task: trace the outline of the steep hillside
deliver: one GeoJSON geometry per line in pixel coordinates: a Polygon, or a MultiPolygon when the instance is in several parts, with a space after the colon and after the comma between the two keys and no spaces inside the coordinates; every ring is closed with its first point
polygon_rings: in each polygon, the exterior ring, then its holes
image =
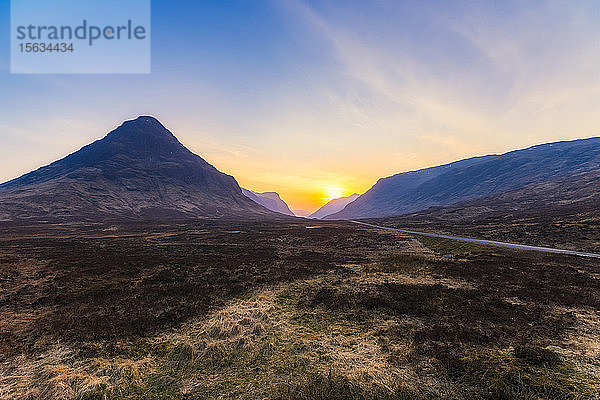
{"type": "Polygon", "coordinates": [[[252,201],[242,194],[241,189],[233,177],[221,172],[181,144],[172,133],[153,117],[143,116],[133,120],[127,121],[104,137],[58,161],[0,185],[0,220],[33,220],[76,219],[95,220],[104,218],[243,217],[271,215],[270,211],[252,201]]]}

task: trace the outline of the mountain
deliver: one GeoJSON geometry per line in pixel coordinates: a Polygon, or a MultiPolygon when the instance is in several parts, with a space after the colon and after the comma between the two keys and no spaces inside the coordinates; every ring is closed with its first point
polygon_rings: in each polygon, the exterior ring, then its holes
{"type": "Polygon", "coordinates": [[[421,221],[448,221],[454,223],[468,224],[477,221],[500,218],[504,220],[516,218],[542,217],[547,218],[554,215],[565,214],[593,214],[598,217],[597,212],[600,207],[600,170],[590,170],[576,173],[570,176],[562,176],[547,182],[531,184],[514,190],[466,201],[444,207],[432,207],[426,210],[406,215],[405,217],[421,221]]]}
{"type": "Polygon", "coordinates": [[[327,216],[335,213],[340,211],[350,203],[360,196],[357,192],[349,196],[342,197],[331,200],[309,216],[309,218],[321,219],[327,216]]]}
{"type": "Polygon", "coordinates": [[[327,217],[327,219],[348,219],[382,217],[412,213],[435,206],[444,206],[514,190],[530,185],[547,183],[584,172],[597,170],[600,165],[600,137],[544,144],[499,155],[492,155],[467,159],[436,167],[402,173],[381,179],[370,189],[339,212],[327,217]]]}
{"type": "Polygon", "coordinates": [[[61,220],[65,219],[96,220],[107,218],[152,218],[241,217],[275,215],[244,196],[235,178],[219,171],[203,159],[186,148],[155,117],[141,116],[134,120],[127,121],[104,137],[55,162],[0,185],[0,220],[61,220]]]}
{"type": "Polygon", "coordinates": [[[583,250],[596,253],[600,252],[600,170],[591,170],[557,178],[549,182],[527,185],[519,189],[467,201],[444,207],[434,207],[414,213],[374,220],[379,224],[423,231],[427,231],[495,240],[577,250],[583,250]]]}
{"type": "Polygon", "coordinates": [[[290,210],[288,206],[281,198],[278,193],[274,192],[264,192],[260,193],[256,192],[246,189],[242,188],[242,193],[247,197],[266,208],[273,211],[286,215],[294,216],[294,213],[290,210]]]}

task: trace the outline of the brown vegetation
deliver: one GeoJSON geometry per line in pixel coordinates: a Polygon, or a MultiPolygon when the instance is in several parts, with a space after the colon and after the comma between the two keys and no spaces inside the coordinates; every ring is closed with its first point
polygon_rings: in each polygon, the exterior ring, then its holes
{"type": "Polygon", "coordinates": [[[356,399],[487,399],[597,399],[600,392],[600,284],[597,260],[506,250],[431,238],[421,239],[346,223],[324,223],[310,230],[302,223],[271,224],[263,221],[246,224],[220,221],[161,225],[5,227],[0,237],[0,398],[15,399],[125,398],[356,399]]]}

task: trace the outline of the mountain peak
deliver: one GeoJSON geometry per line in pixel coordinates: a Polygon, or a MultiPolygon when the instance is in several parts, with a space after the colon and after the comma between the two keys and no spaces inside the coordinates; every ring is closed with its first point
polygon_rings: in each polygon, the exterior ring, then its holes
{"type": "Polygon", "coordinates": [[[100,140],[103,144],[103,148],[109,153],[123,153],[133,157],[146,158],[153,158],[157,157],[168,158],[188,157],[193,155],[176,137],[155,118],[151,116],[140,116],[134,119],[126,121],[106,135],[106,137],[100,140]]]}
{"type": "Polygon", "coordinates": [[[103,216],[153,217],[160,216],[211,217],[230,216],[271,215],[272,213],[246,197],[233,177],[219,171],[199,156],[189,150],[167,129],[155,117],[141,116],[135,119],[126,121],[104,137],[55,162],[0,185],[0,207],[7,218],[95,218],[103,216]]]}
{"type": "Polygon", "coordinates": [[[168,130],[162,124],[159,120],[152,116],[148,115],[141,115],[134,119],[124,121],[121,125],[136,125],[149,128],[161,129],[162,130],[168,130]]]}
{"type": "Polygon", "coordinates": [[[155,117],[142,115],[134,119],[125,121],[119,126],[108,134],[107,137],[112,138],[110,137],[131,136],[142,137],[147,136],[175,138],[173,134],[158,121],[155,117]]]}

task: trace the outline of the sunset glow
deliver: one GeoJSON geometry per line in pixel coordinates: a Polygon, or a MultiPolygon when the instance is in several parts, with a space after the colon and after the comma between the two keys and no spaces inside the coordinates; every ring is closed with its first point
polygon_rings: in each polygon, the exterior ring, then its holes
{"type": "Polygon", "coordinates": [[[344,196],[345,192],[342,188],[331,186],[326,189],[325,198],[328,201],[339,198],[344,196]]]}
{"type": "MultiPolygon", "coordinates": [[[[277,191],[291,208],[314,211],[332,198],[366,191],[381,178],[401,172],[438,165],[477,155],[504,152],[546,142],[596,136],[600,133],[600,53],[596,47],[600,34],[595,1],[555,2],[490,1],[366,2],[313,2],[293,0],[278,2],[236,2],[234,15],[229,2],[153,2],[152,74],[143,75],[21,76],[9,74],[8,59],[0,60],[0,136],[0,181],[6,181],[58,159],[101,137],[123,121],[145,113],[157,117],[185,145],[220,170],[235,177],[242,187],[257,191],[277,191]]],[[[0,42],[8,50],[8,34],[0,42]]],[[[8,3],[0,7],[8,15],[8,3]]]]}

